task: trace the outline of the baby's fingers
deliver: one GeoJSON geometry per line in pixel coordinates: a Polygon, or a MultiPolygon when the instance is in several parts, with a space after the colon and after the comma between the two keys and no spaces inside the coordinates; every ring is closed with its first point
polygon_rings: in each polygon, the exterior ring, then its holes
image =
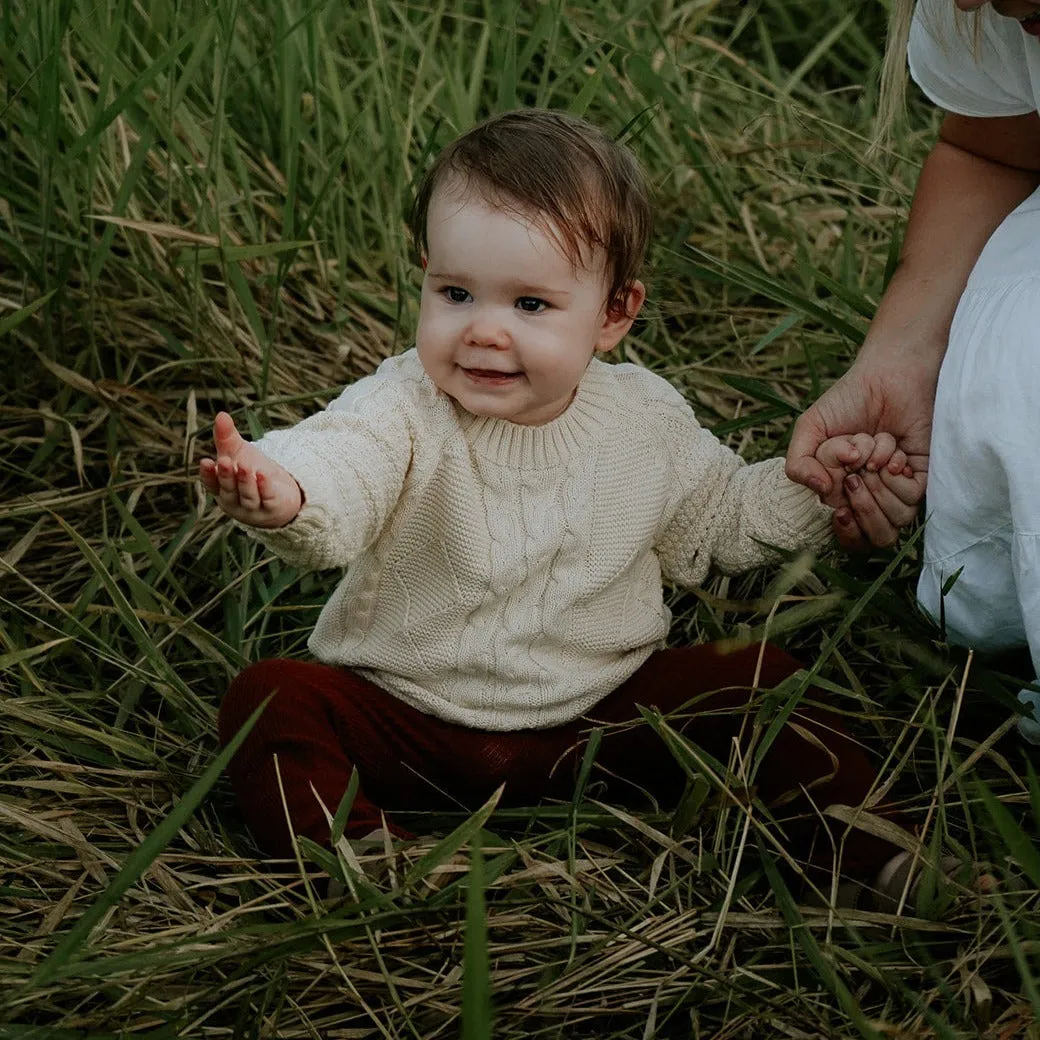
{"type": "Polygon", "coordinates": [[[246,519],[246,513],[249,507],[243,502],[240,492],[240,485],[238,473],[239,468],[234,461],[225,456],[217,459],[215,468],[217,484],[215,495],[218,503],[225,512],[236,519],[246,519]]]}
{"type": "Polygon", "coordinates": [[[214,441],[218,457],[223,455],[233,459],[246,443],[239,433],[233,419],[228,413],[222,411],[217,414],[214,423],[214,441]]]}
{"type": "Polygon", "coordinates": [[[878,472],[884,470],[893,475],[904,475],[910,478],[914,473],[908,464],[908,460],[905,452],[897,448],[892,454],[889,460],[878,467],[878,472]]]}
{"type": "Polygon", "coordinates": [[[218,496],[223,504],[238,503],[238,484],[235,464],[229,457],[223,456],[217,458],[216,471],[218,483],[218,496]]]}
{"type": "Polygon", "coordinates": [[[256,476],[257,486],[261,507],[270,508],[277,508],[284,498],[284,492],[279,490],[274,480],[262,471],[257,471],[256,476]]]}
{"type": "Polygon", "coordinates": [[[262,504],[258,482],[259,474],[255,472],[246,465],[239,463],[236,472],[238,500],[244,508],[252,510],[260,508],[262,504]]]}
{"type": "Polygon", "coordinates": [[[293,520],[303,506],[303,493],[296,481],[279,467],[275,466],[273,474],[243,462],[237,462],[226,456],[221,456],[215,461],[206,458],[200,462],[200,477],[209,492],[213,493],[220,508],[233,519],[252,527],[273,528],[284,526],[293,520]]]}
{"type": "Polygon", "coordinates": [[[215,496],[219,493],[220,487],[217,475],[217,469],[215,460],[209,458],[205,458],[200,461],[199,471],[199,475],[203,485],[209,493],[215,496]]]}
{"type": "Polygon", "coordinates": [[[829,470],[848,466],[857,470],[871,454],[874,447],[874,437],[864,433],[829,438],[818,447],[815,458],[829,470]]]}
{"type": "Polygon", "coordinates": [[[870,472],[876,472],[887,464],[897,449],[895,438],[889,433],[882,432],[875,434],[873,440],[873,450],[863,466],[870,472]]]}

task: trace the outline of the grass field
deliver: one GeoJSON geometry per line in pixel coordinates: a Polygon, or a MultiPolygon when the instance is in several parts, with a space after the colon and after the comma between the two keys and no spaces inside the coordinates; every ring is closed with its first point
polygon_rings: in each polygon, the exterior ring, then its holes
{"type": "Polygon", "coordinates": [[[258,656],[298,654],[335,575],[298,575],[229,529],[193,478],[215,411],[225,407],[254,432],[303,416],[409,341],[419,296],[403,222],[413,179],[436,149],[483,114],[524,103],[581,111],[629,141],[651,175],[659,214],[649,309],[623,353],[676,381],[707,423],[750,460],[782,452],[794,416],[848,365],[891,270],[916,171],[934,128],[934,114],[915,98],[890,150],[868,160],[886,12],[880,1],[638,2],[222,0],[6,0],[0,17],[0,1038],[205,1037],[988,1037],[1040,1037],[1040,784],[1011,720],[1015,665],[965,661],[912,607],[918,541],[870,560],[829,557],[675,596],[675,641],[769,636],[790,647],[825,682],[880,766],[884,789],[919,826],[923,846],[990,863],[1000,885],[984,895],[928,883],[900,917],[806,909],[778,867],[783,851],[761,813],[722,809],[696,784],[682,805],[631,816],[577,795],[574,804],[425,821],[444,841],[392,857],[372,853],[366,880],[317,848],[274,871],[259,865],[220,774],[214,712],[230,676],[258,656]],[[328,870],[352,881],[355,897],[325,906],[311,884],[328,870]]]}

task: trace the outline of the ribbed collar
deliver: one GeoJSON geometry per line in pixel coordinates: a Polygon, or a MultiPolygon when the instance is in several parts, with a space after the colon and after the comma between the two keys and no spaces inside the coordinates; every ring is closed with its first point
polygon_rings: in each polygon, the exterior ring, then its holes
{"type": "Polygon", "coordinates": [[[552,422],[536,426],[518,424],[504,419],[476,416],[455,405],[455,409],[466,440],[477,454],[507,467],[519,469],[539,469],[550,468],[575,455],[587,452],[609,424],[616,393],[616,384],[609,364],[593,358],[579,385],[574,399],[565,411],[552,422]]]}

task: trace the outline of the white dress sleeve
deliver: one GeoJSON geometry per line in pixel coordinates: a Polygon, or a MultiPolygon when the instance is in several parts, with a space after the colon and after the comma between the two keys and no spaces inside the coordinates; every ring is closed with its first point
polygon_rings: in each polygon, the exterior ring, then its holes
{"type": "Polygon", "coordinates": [[[953,0],[919,0],[914,13],[908,44],[908,62],[912,77],[932,102],[946,111],[971,117],[997,117],[1021,115],[1037,110],[1037,104],[1025,48],[1029,44],[1036,46],[1037,41],[1025,34],[1013,19],[999,16],[987,6],[970,16],[956,11],[953,0]]]}

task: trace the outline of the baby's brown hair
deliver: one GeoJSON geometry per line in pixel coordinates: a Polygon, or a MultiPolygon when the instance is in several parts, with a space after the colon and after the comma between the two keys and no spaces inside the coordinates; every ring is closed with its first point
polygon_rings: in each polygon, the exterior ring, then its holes
{"type": "Polygon", "coordinates": [[[463,191],[475,190],[489,202],[536,222],[541,229],[557,239],[564,254],[576,265],[583,265],[588,246],[605,250],[610,284],[606,303],[611,311],[623,310],[628,289],[640,272],[652,233],[652,213],[647,186],[638,162],[628,149],[582,118],[562,112],[539,109],[520,109],[494,116],[473,127],[442,150],[420,182],[411,212],[410,229],[420,259],[428,253],[427,216],[433,193],[446,179],[461,178],[463,191]]]}

